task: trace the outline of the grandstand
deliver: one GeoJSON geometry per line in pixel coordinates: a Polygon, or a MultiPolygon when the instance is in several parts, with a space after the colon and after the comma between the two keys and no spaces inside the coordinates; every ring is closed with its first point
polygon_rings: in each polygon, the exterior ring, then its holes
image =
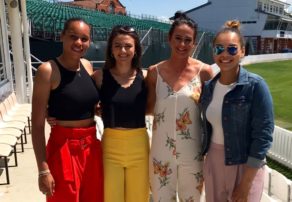
{"type": "Polygon", "coordinates": [[[128,16],[112,14],[108,14],[95,10],[90,10],[73,6],[67,4],[57,3],[52,3],[42,0],[27,0],[27,14],[29,19],[31,20],[33,33],[42,33],[44,32],[53,34],[54,33],[58,33],[62,30],[64,22],[68,19],[74,17],[81,17],[91,25],[93,29],[111,29],[115,25],[127,25],[135,28],[138,32],[143,31],[151,29],[149,28],[160,30],[163,32],[168,32],[170,24],[144,19],[139,19],[128,16]]]}
{"type": "MultiPolygon", "coordinates": [[[[148,67],[148,66],[166,58],[169,56],[170,50],[167,41],[167,35],[170,27],[170,23],[162,22],[152,19],[133,17],[123,15],[109,14],[95,10],[86,9],[62,3],[54,3],[43,0],[27,0],[27,15],[30,21],[32,37],[50,40],[50,48],[55,42],[57,48],[51,48],[48,50],[55,50],[60,47],[56,41],[59,40],[61,31],[66,20],[73,17],[80,17],[90,24],[92,28],[91,36],[93,42],[85,57],[92,61],[99,61],[104,59],[104,51],[99,51],[96,49],[105,50],[106,43],[105,43],[113,26],[118,25],[125,25],[133,27],[136,30],[140,37],[143,48],[143,54],[142,61],[143,67],[148,67]]],[[[205,62],[211,63],[212,61],[210,51],[211,49],[209,41],[212,40],[200,31],[198,39],[200,39],[200,36],[205,36],[205,40],[200,40],[201,44],[194,55],[205,62]]],[[[53,54],[41,53],[38,48],[33,45],[37,42],[38,46],[48,46],[43,40],[42,45],[40,45],[40,41],[36,42],[35,43],[35,39],[31,44],[33,54],[42,60],[46,60],[51,58],[53,54]]],[[[52,51],[57,55],[58,51],[52,51]]]]}

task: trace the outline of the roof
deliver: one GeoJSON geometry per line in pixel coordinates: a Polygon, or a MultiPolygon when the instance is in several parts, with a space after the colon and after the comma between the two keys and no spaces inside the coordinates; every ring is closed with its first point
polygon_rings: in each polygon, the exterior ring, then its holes
{"type": "MultiPolygon", "coordinates": [[[[208,2],[192,9],[188,10],[184,12],[186,14],[192,12],[192,11],[200,9],[209,5],[213,3],[210,2],[208,2]]],[[[168,19],[173,20],[173,17],[175,16],[173,16],[168,19]]]]}
{"type": "MultiPolygon", "coordinates": [[[[98,2],[99,4],[104,2],[106,0],[97,0],[97,4],[98,2]]],[[[118,0],[116,1],[124,8],[126,7],[118,0]]]]}
{"type": "Polygon", "coordinates": [[[198,10],[204,7],[206,7],[212,4],[212,2],[208,1],[208,2],[199,6],[189,10],[184,13],[186,14],[192,12],[196,10],[198,10]]]}

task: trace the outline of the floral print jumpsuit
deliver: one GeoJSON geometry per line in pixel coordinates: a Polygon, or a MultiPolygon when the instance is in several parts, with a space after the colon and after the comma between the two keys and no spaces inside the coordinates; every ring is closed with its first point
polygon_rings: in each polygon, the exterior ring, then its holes
{"type": "Polygon", "coordinates": [[[159,68],[156,67],[157,72],[156,95],[156,102],[154,112],[153,131],[149,164],[150,168],[150,178],[152,195],[155,202],[169,202],[176,201],[177,193],[181,202],[196,202],[200,200],[200,189],[202,185],[202,159],[200,154],[201,144],[201,123],[199,109],[197,103],[201,90],[200,72],[188,83],[175,93],[166,82],[164,82],[159,74],[159,68]]]}

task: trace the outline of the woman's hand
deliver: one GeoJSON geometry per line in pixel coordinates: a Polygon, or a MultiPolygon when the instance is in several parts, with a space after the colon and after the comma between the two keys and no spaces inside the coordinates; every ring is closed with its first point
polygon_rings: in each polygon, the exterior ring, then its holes
{"type": "Polygon", "coordinates": [[[245,185],[244,183],[240,183],[235,189],[233,192],[232,197],[232,202],[246,202],[248,201],[248,197],[250,189],[250,185],[245,185]]]}
{"type": "Polygon", "coordinates": [[[100,104],[99,102],[96,106],[95,111],[95,115],[99,116],[100,118],[102,114],[102,109],[100,104]]]}
{"type": "Polygon", "coordinates": [[[44,194],[47,196],[53,196],[53,195],[55,191],[55,182],[52,175],[49,172],[48,174],[39,176],[38,183],[39,181],[39,190],[44,194]]]}
{"type": "Polygon", "coordinates": [[[48,124],[52,127],[54,127],[57,123],[57,119],[54,117],[47,117],[47,119],[46,119],[48,124]]]}

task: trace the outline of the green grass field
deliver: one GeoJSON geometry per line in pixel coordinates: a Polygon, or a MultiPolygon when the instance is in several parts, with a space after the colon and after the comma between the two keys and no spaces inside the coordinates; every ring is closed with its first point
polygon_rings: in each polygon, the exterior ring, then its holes
{"type": "Polygon", "coordinates": [[[269,86],[273,99],[274,104],[275,120],[275,124],[281,127],[292,131],[292,60],[288,60],[286,61],[282,61],[253,64],[244,66],[245,68],[254,73],[258,74],[263,77],[269,86]]]}

